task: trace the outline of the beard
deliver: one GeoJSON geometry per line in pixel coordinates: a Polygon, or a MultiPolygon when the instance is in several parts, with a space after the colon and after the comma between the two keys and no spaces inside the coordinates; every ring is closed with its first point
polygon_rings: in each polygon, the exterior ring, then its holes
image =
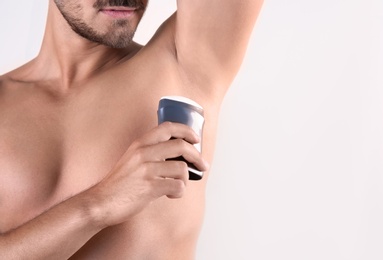
{"type": "MultiPolygon", "coordinates": [[[[88,40],[94,42],[114,48],[125,48],[131,44],[137,27],[132,26],[128,20],[120,19],[113,20],[110,28],[104,33],[98,31],[88,23],[80,17],[83,12],[83,8],[80,3],[73,3],[76,1],[64,0],[53,0],[64,18],[75,33],[88,40]]],[[[98,0],[94,3],[93,7],[97,9],[108,6],[113,6],[134,7],[138,10],[145,10],[146,7],[142,1],[143,0],[98,0]]]]}

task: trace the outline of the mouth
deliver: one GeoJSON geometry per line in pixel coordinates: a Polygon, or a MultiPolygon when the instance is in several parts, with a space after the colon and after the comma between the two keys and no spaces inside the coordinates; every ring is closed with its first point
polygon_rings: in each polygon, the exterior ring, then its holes
{"type": "Polygon", "coordinates": [[[109,6],[107,7],[101,8],[99,11],[104,14],[110,17],[115,18],[120,18],[120,19],[132,17],[131,16],[139,9],[134,7],[115,6],[109,6]]]}

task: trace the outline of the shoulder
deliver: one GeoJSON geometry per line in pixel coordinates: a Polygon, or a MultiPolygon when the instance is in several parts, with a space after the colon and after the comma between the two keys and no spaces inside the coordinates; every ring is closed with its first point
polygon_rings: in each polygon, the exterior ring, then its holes
{"type": "Polygon", "coordinates": [[[2,100],[3,101],[10,99],[16,98],[17,96],[24,95],[24,96],[28,93],[25,93],[26,88],[24,87],[32,85],[31,84],[31,83],[24,74],[25,74],[25,71],[23,70],[23,66],[13,70],[2,75],[0,75],[0,104],[2,100]]]}
{"type": "MultiPolygon", "coordinates": [[[[10,78],[8,72],[7,74],[1,75],[0,76],[0,107],[2,107],[9,102],[5,102],[13,95],[10,95],[12,91],[12,85],[16,85],[12,82],[14,81],[10,78]]],[[[2,110],[1,108],[0,111],[2,110]]]]}
{"type": "Polygon", "coordinates": [[[15,83],[11,76],[13,75],[10,73],[6,73],[8,74],[0,75],[0,104],[6,97],[7,95],[8,97],[12,89],[12,86],[16,85],[18,83],[15,83]]]}
{"type": "Polygon", "coordinates": [[[6,73],[7,74],[0,75],[0,94],[3,93],[4,93],[12,87],[18,85],[24,81],[20,78],[16,68],[16,70],[11,71],[6,73]]]}
{"type": "Polygon", "coordinates": [[[0,86],[6,86],[13,85],[19,83],[27,82],[27,80],[28,68],[31,67],[31,62],[26,63],[16,68],[1,75],[0,76],[0,86]]]}
{"type": "Polygon", "coordinates": [[[0,76],[0,96],[1,98],[12,83],[12,79],[10,77],[9,73],[1,75],[0,76]]]}
{"type": "Polygon", "coordinates": [[[0,99],[2,97],[4,89],[4,82],[5,80],[3,75],[0,75],[0,99]]]}

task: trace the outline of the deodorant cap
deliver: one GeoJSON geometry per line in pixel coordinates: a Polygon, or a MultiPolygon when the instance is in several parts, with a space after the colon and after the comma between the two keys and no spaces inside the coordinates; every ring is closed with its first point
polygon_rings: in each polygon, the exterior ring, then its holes
{"type": "MultiPolygon", "coordinates": [[[[183,96],[163,96],[160,100],[160,104],[161,102],[161,101],[166,100],[166,102],[172,101],[177,102],[185,103],[191,106],[192,110],[193,109],[199,110],[198,111],[203,117],[203,107],[199,104],[193,100],[190,99],[183,96]]],[[[161,104],[160,105],[161,107],[161,104]]]]}

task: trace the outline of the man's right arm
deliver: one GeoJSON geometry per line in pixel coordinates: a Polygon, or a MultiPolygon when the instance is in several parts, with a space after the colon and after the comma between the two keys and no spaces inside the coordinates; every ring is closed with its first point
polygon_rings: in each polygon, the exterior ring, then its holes
{"type": "Polygon", "coordinates": [[[199,138],[192,129],[182,124],[164,123],[154,129],[135,141],[127,150],[112,170],[102,181],[90,188],[58,204],[32,220],[15,229],[0,235],[0,259],[67,259],[80,249],[89,239],[104,228],[121,223],[138,213],[154,200],[165,195],[171,198],[181,198],[188,179],[188,171],[186,163],[181,161],[168,161],[164,159],[182,156],[202,170],[207,170],[207,164],[192,144],[199,142],[199,138]]]}
{"type": "Polygon", "coordinates": [[[0,236],[0,259],[67,259],[77,251],[94,235],[102,229],[98,222],[97,203],[92,202],[91,191],[86,191],[71,198],[55,206],[39,216],[19,227],[0,236]]]}

